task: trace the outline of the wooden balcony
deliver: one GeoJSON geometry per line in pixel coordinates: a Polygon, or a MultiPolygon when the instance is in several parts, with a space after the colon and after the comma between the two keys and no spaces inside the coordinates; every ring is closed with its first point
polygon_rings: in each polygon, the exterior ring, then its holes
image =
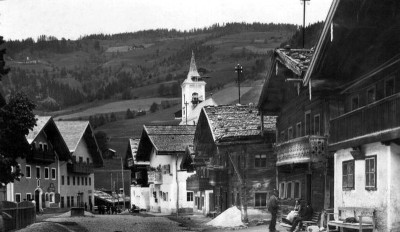
{"type": "Polygon", "coordinates": [[[55,161],[55,154],[50,150],[45,151],[38,149],[32,149],[30,154],[26,156],[26,158],[28,163],[38,163],[47,164],[54,163],[55,161]]]}
{"type": "Polygon", "coordinates": [[[92,164],[80,163],[75,163],[71,164],[68,164],[68,171],[75,173],[84,174],[90,174],[94,172],[93,166],[92,164]]]}
{"type": "Polygon", "coordinates": [[[160,171],[148,171],[148,183],[158,184],[162,184],[163,182],[162,176],[162,172],[160,171]]]}
{"type": "Polygon", "coordinates": [[[200,191],[211,190],[212,188],[212,186],[210,184],[209,178],[204,178],[200,177],[197,175],[193,175],[186,179],[186,189],[189,191],[200,191]]]}
{"type": "Polygon", "coordinates": [[[356,147],[363,144],[376,142],[393,140],[399,138],[400,126],[400,94],[396,94],[340,116],[330,121],[329,150],[336,150],[345,148],[356,147]]]}
{"type": "Polygon", "coordinates": [[[317,136],[311,135],[297,138],[281,143],[277,143],[275,147],[275,151],[277,155],[277,166],[292,164],[304,163],[313,162],[317,162],[322,160],[326,158],[327,146],[326,138],[322,136],[317,136]]]}

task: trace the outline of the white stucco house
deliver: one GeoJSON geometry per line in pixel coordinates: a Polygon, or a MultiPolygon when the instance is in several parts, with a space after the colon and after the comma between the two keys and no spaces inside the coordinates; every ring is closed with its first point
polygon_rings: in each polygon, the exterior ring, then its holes
{"type": "Polygon", "coordinates": [[[149,165],[147,169],[147,178],[149,189],[149,210],[153,212],[169,213],[184,212],[193,212],[193,191],[186,191],[186,181],[188,177],[194,174],[194,172],[189,172],[181,168],[181,164],[185,154],[185,150],[187,146],[193,144],[195,126],[155,126],[145,125],[141,136],[136,157],[137,161],[148,161],[149,165]]]}

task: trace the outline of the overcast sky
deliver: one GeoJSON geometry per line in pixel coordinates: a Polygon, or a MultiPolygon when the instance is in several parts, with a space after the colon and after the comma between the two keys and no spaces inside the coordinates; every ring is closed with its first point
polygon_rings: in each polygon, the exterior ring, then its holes
{"type": "MultiPolygon", "coordinates": [[[[168,28],[173,28],[181,30],[209,26],[215,23],[238,22],[287,23],[302,24],[303,7],[300,0],[194,0],[0,0],[0,34],[7,39],[20,39],[30,37],[35,39],[42,34],[55,36],[59,38],[76,39],[82,35],[98,33],[113,33],[130,32],[147,29],[168,28]]],[[[311,0],[307,6],[306,19],[306,24],[313,22],[324,20],[331,4],[332,0],[311,0]]]]}

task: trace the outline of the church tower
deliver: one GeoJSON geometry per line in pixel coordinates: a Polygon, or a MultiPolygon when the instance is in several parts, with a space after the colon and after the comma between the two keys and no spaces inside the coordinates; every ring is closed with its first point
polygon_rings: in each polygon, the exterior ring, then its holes
{"type": "Polygon", "coordinates": [[[200,103],[205,100],[205,87],[206,83],[202,79],[199,74],[196,67],[195,58],[192,50],[192,55],[189,70],[187,77],[181,85],[182,91],[182,120],[181,124],[185,125],[186,124],[192,124],[192,122],[187,122],[187,119],[190,118],[193,111],[196,106],[200,103]]]}

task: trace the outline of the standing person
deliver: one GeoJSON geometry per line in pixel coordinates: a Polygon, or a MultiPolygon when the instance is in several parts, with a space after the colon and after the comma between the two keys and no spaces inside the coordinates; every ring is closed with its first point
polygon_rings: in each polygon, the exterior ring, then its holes
{"type": "Polygon", "coordinates": [[[93,206],[91,201],[89,201],[89,205],[90,211],[91,213],[92,211],[93,206]]]}
{"type": "Polygon", "coordinates": [[[269,226],[269,231],[271,232],[275,232],[276,230],[276,225],[277,215],[279,207],[279,204],[277,196],[278,194],[277,190],[273,190],[273,191],[268,203],[268,210],[271,214],[271,220],[269,226]]]}

